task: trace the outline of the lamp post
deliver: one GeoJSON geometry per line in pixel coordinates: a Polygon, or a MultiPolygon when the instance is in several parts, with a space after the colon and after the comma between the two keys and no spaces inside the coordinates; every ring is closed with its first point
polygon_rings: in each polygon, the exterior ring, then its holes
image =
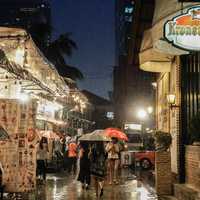
{"type": "Polygon", "coordinates": [[[138,113],[137,114],[139,119],[142,120],[146,119],[147,115],[147,111],[143,109],[138,110],[138,113]]]}
{"type": "Polygon", "coordinates": [[[141,109],[138,110],[137,115],[138,119],[140,119],[141,129],[142,138],[142,142],[145,148],[145,145],[147,140],[146,139],[147,135],[144,134],[147,133],[151,133],[152,131],[152,122],[154,109],[153,106],[148,106],[148,107],[141,109]]]}
{"type": "Polygon", "coordinates": [[[147,111],[145,109],[142,109],[138,110],[138,111],[137,115],[140,120],[141,126],[142,141],[142,142],[144,146],[143,132],[144,134],[144,122],[148,115],[147,111]]]}
{"type": "Polygon", "coordinates": [[[142,109],[138,110],[137,116],[140,120],[142,125],[144,124],[142,123],[146,120],[148,119],[146,118],[152,119],[152,115],[153,111],[154,110],[152,106],[147,107],[146,109],[142,109]]]}
{"type": "Polygon", "coordinates": [[[167,101],[170,107],[170,109],[176,108],[180,106],[178,105],[176,105],[176,98],[175,94],[168,94],[167,97],[167,101]]]}
{"type": "Polygon", "coordinates": [[[153,112],[153,107],[151,106],[150,105],[147,109],[148,114],[152,114],[153,112]]]}
{"type": "Polygon", "coordinates": [[[179,108],[180,106],[176,104],[176,95],[174,94],[168,94],[167,97],[167,101],[169,105],[169,124],[168,131],[170,134],[171,130],[171,110],[175,108],[179,108]]]}

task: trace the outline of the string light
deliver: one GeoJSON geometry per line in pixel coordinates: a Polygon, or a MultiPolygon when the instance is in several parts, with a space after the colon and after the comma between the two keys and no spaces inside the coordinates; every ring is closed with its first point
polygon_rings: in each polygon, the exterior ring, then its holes
{"type": "Polygon", "coordinates": [[[18,99],[23,102],[27,102],[29,99],[29,95],[28,94],[23,92],[22,94],[21,92],[18,96],[18,99]]]}
{"type": "Polygon", "coordinates": [[[25,53],[23,49],[19,48],[16,50],[15,56],[15,60],[14,60],[17,64],[22,65],[23,65],[24,59],[24,53],[25,53]]]}

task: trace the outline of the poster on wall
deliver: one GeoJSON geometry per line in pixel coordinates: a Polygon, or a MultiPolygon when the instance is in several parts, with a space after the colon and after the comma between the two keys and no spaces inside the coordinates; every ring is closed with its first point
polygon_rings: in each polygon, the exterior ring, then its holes
{"type": "Polygon", "coordinates": [[[164,36],[167,41],[171,43],[175,46],[182,49],[190,51],[200,51],[200,6],[196,6],[189,8],[186,12],[180,15],[176,16],[172,19],[166,22],[164,26],[164,36]]]}
{"type": "Polygon", "coordinates": [[[35,129],[36,103],[35,101],[31,101],[27,104],[23,104],[15,100],[9,100],[0,100],[0,124],[6,131],[9,134],[10,140],[4,141],[0,141],[0,160],[4,172],[3,175],[3,182],[6,186],[6,191],[11,192],[25,192],[30,191],[35,189],[36,181],[36,143],[37,137],[35,129]]]}

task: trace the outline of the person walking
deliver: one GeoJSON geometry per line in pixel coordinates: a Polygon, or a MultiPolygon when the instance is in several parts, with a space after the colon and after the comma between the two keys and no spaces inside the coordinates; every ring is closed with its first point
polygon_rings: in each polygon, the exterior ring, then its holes
{"type": "Polygon", "coordinates": [[[96,196],[99,197],[103,196],[103,190],[104,182],[106,174],[106,160],[107,158],[103,142],[95,142],[91,150],[90,156],[91,162],[91,175],[93,176],[95,185],[96,196]]]}
{"type": "Polygon", "coordinates": [[[118,143],[118,139],[116,138],[112,138],[112,141],[107,144],[106,146],[106,150],[108,154],[108,163],[109,179],[109,184],[116,183],[114,184],[118,184],[119,183],[118,176],[118,172],[120,160],[119,161],[120,155],[119,157],[120,152],[120,148],[118,143]]]}
{"type": "Polygon", "coordinates": [[[66,134],[62,137],[61,141],[62,143],[63,162],[63,167],[65,172],[68,168],[68,172],[69,170],[69,162],[68,153],[69,155],[68,150],[68,148],[69,142],[71,138],[71,137],[66,134]]]}
{"type": "Polygon", "coordinates": [[[82,184],[82,188],[88,190],[90,185],[90,167],[89,150],[89,144],[86,142],[80,142],[80,148],[79,152],[80,162],[80,166],[78,178],[77,180],[81,182],[82,184]]]}
{"type": "Polygon", "coordinates": [[[74,176],[76,173],[76,169],[77,153],[77,147],[78,147],[75,141],[73,140],[69,142],[68,147],[68,151],[69,167],[69,173],[72,173],[74,176]]]}
{"type": "Polygon", "coordinates": [[[46,167],[48,152],[48,143],[47,138],[43,137],[42,137],[39,143],[37,150],[36,159],[37,157],[37,176],[42,176],[44,182],[46,179],[46,167]]]}

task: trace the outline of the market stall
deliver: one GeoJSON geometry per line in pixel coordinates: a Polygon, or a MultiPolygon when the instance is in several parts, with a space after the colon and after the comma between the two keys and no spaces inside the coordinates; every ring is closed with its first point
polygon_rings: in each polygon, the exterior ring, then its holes
{"type": "Polygon", "coordinates": [[[43,127],[38,127],[42,130],[50,130],[55,126],[66,125],[62,120],[62,112],[63,104],[69,93],[69,89],[62,78],[58,74],[54,67],[43,55],[36,46],[27,32],[21,29],[7,28],[0,28],[0,112],[0,126],[4,128],[9,135],[9,139],[5,141],[0,141],[0,160],[4,172],[3,175],[3,181],[6,191],[11,192],[28,192],[34,190],[36,185],[36,145],[39,139],[39,135],[37,134],[38,124],[43,125],[43,127]]]}

